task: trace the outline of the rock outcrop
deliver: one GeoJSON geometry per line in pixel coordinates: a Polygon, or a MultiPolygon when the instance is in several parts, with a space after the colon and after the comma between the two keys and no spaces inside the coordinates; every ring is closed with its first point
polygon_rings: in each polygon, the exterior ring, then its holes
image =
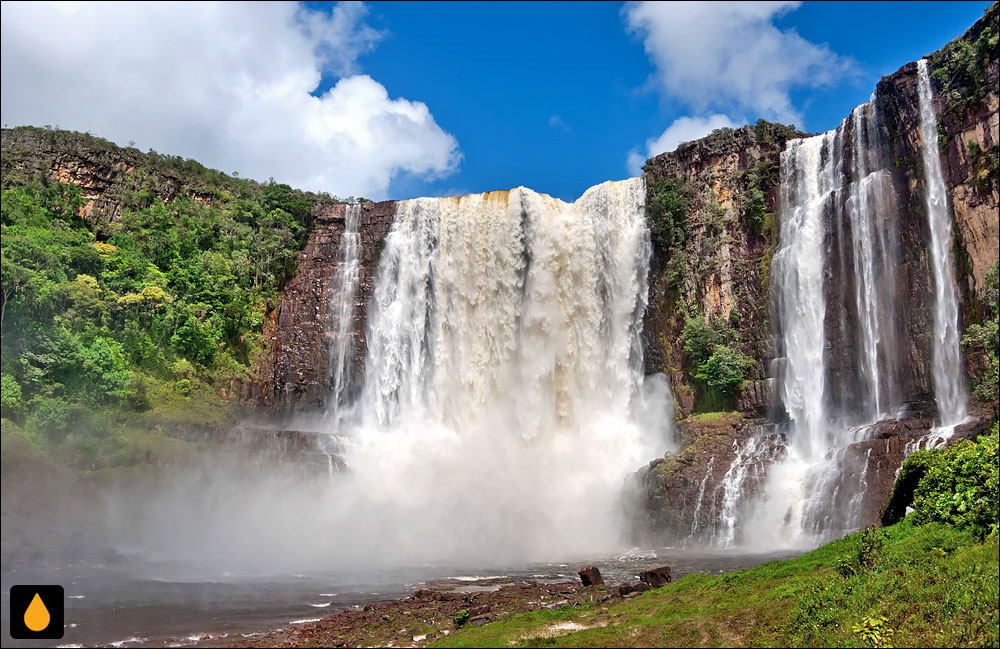
{"type": "MultiPolygon", "coordinates": [[[[298,412],[314,412],[324,407],[331,388],[332,301],[335,297],[333,281],[340,264],[340,245],[345,226],[344,214],[347,206],[343,204],[327,204],[317,208],[315,225],[308,242],[300,256],[298,273],[286,286],[280,305],[270,315],[263,331],[268,348],[260,367],[251,400],[262,413],[272,416],[290,416],[298,412]]],[[[379,254],[395,213],[395,201],[361,203],[360,223],[359,279],[353,321],[347,329],[352,343],[351,362],[354,390],[361,382],[366,354],[367,305],[373,290],[379,254]]]]}
{"type": "Polygon", "coordinates": [[[753,361],[748,371],[748,382],[737,398],[743,411],[762,415],[768,412],[773,391],[769,361],[773,356],[772,331],[769,309],[769,268],[777,237],[778,184],[779,158],[787,140],[805,135],[792,127],[762,122],[737,129],[719,129],[703,139],[680,145],[676,151],[659,155],[646,162],[647,204],[654,202],[660,180],[673,181],[690,196],[690,207],[686,219],[686,241],[676,246],[655,245],[651,271],[649,304],[644,323],[648,372],[668,372],[681,414],[688,415],[695,409],[699,389],[691,379],[690,359],[685,358],[681,336],[687,315],[695,315],[709,322],[714,318],[730,324],[737,333],[739,350],[753,361]]]}
{"type": "MultiPolygon", "coordinates": [[[[751,427],[742,417],[762,416],[780,424],[783,414],[776,388],[773,293],[768,274],[777,238],[778,159],[786,140],[804,135],[782,126],[763,123],[734,130],[724,129],[646,162],[647,204],[653,204],[666,181],[687,191],[690,202],[685,221],[686,239],[683,244],[655,248],[645,329],[648,370],[668,373],[681,418],[706,407],[681,339],[686,316],[728,324],[740,353],[751,361],[744,384],[732,403],[742,414],[729,421],[716,417],[708,426],[696,416],[680,422],[681,451],[654,461],[637,474],[640,496],[639,537],[665,542],[716,534],[726,475],[738,460],[737,453],[754,435],[771,448],[759,465],[760,475],[739,486],[749,498],[763,479],[763,470],[783,452],[781,436],[767,437],[766,426],[751,427]]],[[[863,488],[860,517],[864,525],[876,523],[903,458],[930,432],[932,404],[933,318],[934,302],[922,165],[917,63],[910,63],[878,82],[874,101],[883,121],[879,138],[886,142],[898,212],[895,277],[897,358],[893,371],[893,403],[921,403],[906,410],[912,413],[877,423],[863,440],[847,447],[842,460],[839,497],[849,499],[863,488]]],[[[967,33],[928,57],[939,127],[939,144],[955,228],[953,246],[960,295],[961,331],[982,317],[987,268],[997,263],[1000,232],[998,205],[998,18],[1000,6],[995,2],[967,33]]],[[[825,327],[829,408],[848,413],[856,406],[861,373],[856,316],[846,309],[828,309],[825,327]]],[[[853,263],[844,224],[829,222],[824,246],[830,263],[824,284],[828,304],[853,304],[853,263]]],[[[955,439],[981,432],[985,419],[976,417],[955,439]]],[[[843,140],[852,147],[849,123],[843,140]]]]}

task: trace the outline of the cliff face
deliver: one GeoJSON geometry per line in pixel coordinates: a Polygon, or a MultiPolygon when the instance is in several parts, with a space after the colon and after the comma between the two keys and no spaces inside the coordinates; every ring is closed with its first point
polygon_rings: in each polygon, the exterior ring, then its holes
{"type": "Polygon", "coordinates": [[[82,189],[84,201],[79,215],[95,226],[97,231],[121,220],[124,208],[130,207],[135,196],[143,190],[167,203],[182,195],[210,205],[214,197],[210,182],[229,178],[223,174],[205,168],[194,161],[143,153],[132,147],[119,147],[107,141],[84,134],[35,128],[18,128],[2,130],[3,172],[4,182],[14,187],[37,179],[74,185],[82,189]],[[159,162],[168,161],[177,169],[167,169],[164,164],[150,164],[150,155],[155,155],[159,162]]]}
{"type": "MultiPolygon", "coordinates": [[[[741,413],[731,420],[706,423],[696,416],[679,423],[682,450],[639,471],[636,482],[641,511],[639,535],[683,540],[691,529],[712,535],[712,518],[720,513],[727,475],[754,424],[740,418],[767,415],[780,422],[782,412],[775,395],[773,296],[767,275],[776,240],[778,156],[788,138],[800,136],[772,124],[714,133],[647,162],[648,205],[655,203],[658,178],[687,183],[697,197],[686,215],[689,236],[683,247],[659,247],[655,253],[646,328],[651,369],[668,372],[683,416],[693,411],[698,387],[680,339],[686,313],[729,321],[741,352],[752,361],[735,405],[741,413]],[[752,222],[754,184],[765,192],[766,208],[763,228],[752,222]],[[768,403],[779,406],[769,414],[768,403]]],[[[895,331],[898,361],[893,369],[894,402],[915,402],[898,420],[879,421],[866,440],[848,446],[841,461],[840,495],[849,499],[863,485],[858,514],[863,525],[876,523],[904,456],[930,429],[934,412],[931,375],[934,296],[922,165],[917,63],[909,63],[876,85],[876,108],[881,117],[877,138],[886,144],[896,202],[895,331]]],[[[960,293],[960,330],[982,317],[986,270],[998,260],[998,100],[997,21],[1000,5],[996,4],[963,36],[928,58],[939,126],[939,144],[954,226],[953,254],[960,293]]],[[[861,372],[857,314],[849,308],[827,311],[825,329],[830,408],[847,413],[857,401],[861,372]]],[[[823,286],[827,304],[852,305],[855,279],[849,225],[827,214],[825,246],[827,267],[823,286]]],[[[773,448],[762,452],[760,462],[742,460],[748,469],[736,486],[748,498],[762,482],[760,477],[784,446],[779,436],[762,436],[773,448]]],[[[967,424],[954,439],[981,433],[983,419],[967,424]]],[[[853,124],[846,120],[843,139],[850,155],[853,124]]]]}
{"type": "MultiPolygon", "coordinates": [[[[264,329],[266,351],[258,370],[256,383],[250,387],[248,397],[252,404],[268,415],[289,416],[297,411],[323,409],[332,386],[331,350],[334,313],[330,310],[334,292],[332,284],[341,263],[340,254],[341,238],[345,228],[345,204],[327,204],[317,208],[315,225],[308,242],[300,256],[298,273],[286,286],[280,305],[270,315],[264,329]]],[[[362,378],[366,352],[367,305],[374,287],[381,243],[388,233],[395,210],[395,201],[362,204],[360,218],[359,282],[352,321],[348,328],[352,346],[352,369],[355,390],[362,378]]]]}
{"type": "Polygon", "coordinates": [[[763,416],[772,401],[773,381],[769,366],[773,353],[769,307],[769,267],[777,237],[777,227],[779,157],[787,140],[805,135],[791,127],[761,122],[737,129],[720,129],[704,139],[681,145],[675,152],[661,154],[648,161],[645,168],[650,205],[660,181],[674,181],[675,192],[685,192],[690,198],[690,206],[684,218],[685,240],[671,246],[656,244],[650,280],[649,306],[644,323],[648,371],[668,373],[682,414],[689,414],[695,409],[697,390],[691,379],[690,359],[685,358],[682,339],[686,316],[720,320],[730,325],[737,335],[739,350],[752,361],[748,371],[748,381],[738,395],[738,409],[763,416]]]}

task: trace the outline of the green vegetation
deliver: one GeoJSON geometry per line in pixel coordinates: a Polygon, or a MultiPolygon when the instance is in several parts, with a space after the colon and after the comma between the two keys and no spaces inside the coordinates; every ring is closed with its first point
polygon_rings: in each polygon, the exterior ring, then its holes
{"type": "Polygon", "coordinates": [[[779,178],[778,168],[761,161],[754,167],[745,171],[741,175],[740,180],[743,186],[745,195],[743,203],[743,219],[750,231],[759,236],[769,234],[765,229],[768,221],[773,219],[775,215],[767,211],[766,193],[775,187],[779,178]]]}
{"type": "Polygon", "coordinates": [[[297,258],[312,225],[315,197],[281,184],[265,184],[229,177],[189,160],[119,148],[99,139],[70,133],[41,131],[38,137],[52,137],[51,146],[87,151],[80,156],[110,169],[130,168],[106,193],[121,207],[119,217],[106,218],[114,209],[98,214],[78,186],[52,182],[46,174],[30,174],[31,154],[5,142],[1,220],[2,306],[0,313],[3,417],[17,423],[32,440],[78,464],[117,462],[130,456],[117,429],[144,429],[157,424],[210,425],[222,416],[220,389],[247,376],[261,345],[260,337],[266,312],[276,305],[281,286],[296,268],[297,258]]]}
{"type": "Polygon", "coordinates": [[[986,290],[984,304],[988,312],[982,322],[970,325],[962,341],[963,347],[973,360],[976,371],[974,375],[973,395],[980,403],[992,408],[995,418],[1000,410],[1000,356],[1000,309],[998,303],[1000,296],[1000,280],[998,280],[998,264],[994,263],[990,268],[986,277],[986,290]]]}
{"type": "Polygon", "coordinates": [[[980,107],[989,88],[985,73],[988,63],[997,56],[999,35],[995,32],[999,10],[995,2],[984,10],[988,18],[992,13],[993,19],[985,21],[987,25],[973,38],[961,37],[952,41],[932,56],[930,60],[932,78],[940,83],[941,88],[939,92],[949,99],[941,115],[943,117],[954,114],[959,120],[963,120],[970,112],[980,107]]]}
{"type": "Polygon", "coordinates": [[[966,440],[952,446],[919,451],[910,456],[904,463],[883,517],[884,523],[899,519],[906,505],[912,503],[914,520],[919,523],[943,522],[969,531],[978,537],[998,536],[998,502],[1000,498],[1000,437],[996,422],[990,434],[974,442],[966,440]]]}
{"type": "Polygon", "coordinates": [[[986,194],[992,190],[1000,189],[1000,145],[995,144],[985,152],[976,141],[968,141],[967,145],[973,174],[972,183],[980,193],[986,194]]]}
{"type": "Polygon", "coordinates": [[[756,141],[763,145],[768,145],[774,143],[783,143],[790,139],[801,137],[805,134],[800,131],[793,125],[785,125],[778,123],[772,122],[762,119],[758,119],[753,127],[756,141]]]}
{"type": "Polygon", "coordinates": [[[701,390],[700,410],[726,408],[731,406],[746,376],[751,360],[738,351],[738,334],[729,323],[719,318],[713,318],[710,324],[695,312],[685,319],[685,325],[681,336],[688,365],[687,372],[701,390]]]}
{"type": "Polygon", "coordinates": [[[653,244],[667,257],[666,273],[670,286],[677,286],[683,277],[684,269],[684,245],[688,236],[687,217],[694,201],[694,190],[681,180],[673,178],[652,177],[647,192],[647,215],[650,225],[653,244]]]}
{"type": "MultiPolygon", "coordinates": [[[[614,605],[597,603],[520,614],[477,628],[466,628],[431,645],[445,647],[567,646],[582,647],[663,646],[799,646],[824,647],[956,646],[989,647],[1000,644],[1000,550],[997,529],[997,429],[990,436],[931,453],[933,468],[917,482],[915,514],[890,527],[867,529],[828,544],[797,558],[718,576],[690,574],[667,586],[614,605]]],[[[914,454],[924,463],[929,454],[914,454]]]]}

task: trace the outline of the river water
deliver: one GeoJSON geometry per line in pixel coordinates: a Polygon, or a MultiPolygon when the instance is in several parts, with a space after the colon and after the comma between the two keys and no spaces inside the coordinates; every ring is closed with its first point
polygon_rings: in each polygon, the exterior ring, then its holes
{"type": "Polygon", "coordinates": [[[636,579],[640,570],[670,564],[675,579],[690,573],[720,574],[798,555],[791,551],[751,554],[741,551],[658,548],[631,550],[616,556],[555,563],[479,566],[424,565],[354,573],[346,571],[252,576],[221,573],[197,578],[180,565],[125,562],[106,565],[76,565],[37,571],[26,571],[3,575],[3,638],[9,638],[9,588],[13,584],[58,583],[65,588],[65,636],[59,640],[19,643],[32,647],[85,646],[190,646],[211,636],[251,634],[316,620],[342,609],[359,608],[371,602],[403,598],[430,580],[457,579],[456,586],[476,590],[475,580],[499,576],[557,582],[577,579],[576,571],[590,562],[599,567],[609,585],[636,579]]]}

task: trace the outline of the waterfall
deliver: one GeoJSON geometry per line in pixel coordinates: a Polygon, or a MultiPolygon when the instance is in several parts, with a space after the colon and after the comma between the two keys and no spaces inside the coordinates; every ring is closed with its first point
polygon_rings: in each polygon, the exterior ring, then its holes
{"type": "Polygon", "coordinates": [[[952,225],[947,203],[947,194],[941,167],[938,142],[937,119],[934,109],[927,60],[921,59],[918,63],[918,81],[920,116],[921,149],[925,182],[926,205],[931,239],[931,258],[935,291],[933,364],[933,379],[935,396],[939,407],[940,427],[952,429],[966,418],[966,409],[958,330],[958,310],[951,259],[952,225]]]}
{"type": "Polygon", "coordinates": [[[779,247],[772,262],[778,290],[779,316],[783,334],[784,366],[779,385],[781,397],[795,430],[793,445],[808,460],[822,457],[829,446],[824,396],[826,379],[824,354],[826,305],[824,297],[825,217],[842,190],[842,128],[822,135],[791,142],[781,156],[782,220],[779,237],[779,247]]]}
{"type": "Polygon", "coordinates": [[[468,428],[501,404],[526,439],[554,427],[580,425],[597,404],[626,418],[643,381],[641,331],[646,302],[650,245],[644,219],[644,182],[637,179],[595,186],[572,205],[524,188],[456,198],[402,200],[385,245],[371,312],[366,395],[379,425],[391,425],[404,416],[424,416],[456,429],[468,428]]]}
{"type": "Polygon", "coordinates": [[[692,518],[692,524],[690,532],[688,536],[688,541],[696,540],[699,527],[700,517],[707,483],[712,474],[714,467],[715,456],[710,456],[705,475],[700,484],[697,501],[692,518]]]}
{"type": "Polygon", "coordinates": [[[747,496],[747,479],[758,479],[764,475],[765,463],[772,458],[775,450],[774,442],[761,435],[742,441],[734,439],[733,446],[735,458],[723,478],[718,488],[722,488],[722,510],[717,521],[716,528],[712,538],[713,543],[720,547],[732,547],[737,543],[739,528],[739,520],[742,513],[742,507],[747,496]]]}
{"type": "Polygon", "coordinates": [[[668,387],[663,376],[645,377],[641,336],[651,247],[645,216],[645,182],[640,178],[594,186],[573,204],[524,188],[451,198],[423,198],[399,202],[381,254],[376,284],[369,307],[367,370],[347,462],[378,519],[415,540],[413,549],[443,557],[452,552],[504,552],[523,558],[556,547],[562,552],[618,543],[623,479],[651,454],[663,454],[670,420],[668,387]]]}
{"type": "Polygon", "coordinates": [[[781,224],[778,247],[772,264],[779,330],[778,342],[779,393],[788,416],[788,452],[784,459],[770,470],[762,498],[749,511],[750,538],[763,545],[809,545],[857,527],[861,511],[855,488],[842,489],[844,456],[848,446],[868,435],[869,425],[890,414],[899,406],[895,293],[897,199],[892,180],[882,118],[874,96],[834,130],[814,137],[789,142],[781,158],[781,224]]]}
{"type": "Polygon", "coordinates": [[[340,417],[340,409],[344,405],[350,384],[353,358],[353,341],[352,332],[355,313],[356,297],[359,279],[359,258],[360,242],[359,225],[361,208],[359,204],[345,205],[345,227],[340,240],[338,265],[333,279],[334,297],[331,307],[331,321],[329,329],[332,335],[330,349],[332,389],[327,410],[327,417],[336,419],[340,417]]]}
{"type": "Polygon", "coordinates": [[[896,201],[888,160],[879,131],[881,121],[873,96],[870,101],[854,109],[851,116],[852,144],[852,178],[844,208],[851,233],[853,272],[862,380],[859,393],[862,409],[857,418],[865,422],[873,422],[885,416],[888,409],[893,407],[896,341],[894,323],[895,319],[896,201]]]}

